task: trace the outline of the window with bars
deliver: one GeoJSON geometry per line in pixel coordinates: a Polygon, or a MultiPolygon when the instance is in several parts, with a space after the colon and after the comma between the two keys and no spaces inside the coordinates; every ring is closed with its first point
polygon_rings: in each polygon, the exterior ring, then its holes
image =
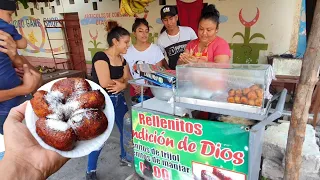
{"type": "Polygon", "coordinates": [[[92,5],[93,3],[93,10],[98,10],[97,6],[97,2],[93,2],[92,5]]]}
{"type": "Polygon", "coordinates": [[[52,12],[54,15],[55,11],[55,7],[53,6],[51,6],[52,12]]]}
{"type": "Polygon", "coordinates": [[[61,4],[60,1],[61,0],[56,0],[57,7],[58,6],[61,4]]]}
{"type": "Polygon", "coordinates": [[[34,15],[34,9],[32,8],[30,8],[30,11],[31,15],[34,15]]]}
{"type": "Polygon", "coordinates": [[[41,14],[44,14],[44,8],[42,7],[40,8],[41,14]]]}
{"type": "Polygon", "coordinates": [[[69,0],[70,5],[71,4],[75,4],[74,0],[69,0]]]}

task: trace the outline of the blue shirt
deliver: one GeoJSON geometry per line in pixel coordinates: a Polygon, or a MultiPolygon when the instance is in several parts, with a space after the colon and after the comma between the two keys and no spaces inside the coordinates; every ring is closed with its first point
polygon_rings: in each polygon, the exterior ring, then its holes
{"type": "MultiPolygon", "coordinates": [[[[21,85],[21,81],[14,68],[12,62],[8,56],[7,54],[0,52],[0,90],[5,90],[14,88],[20,85],[21,85]]],[[[7,115],[11,108],[18,105],[20,102],[21,96],[19,96],[12,99],[2,102],[0,102],[0,115],[7,115]]],[[[8,33],[12,36],[14,40],[20,40],[22,37],[18,32],[14,26],[8,23],[1,19],[0,20],[0,30],[1,30],[8,33]]]]}

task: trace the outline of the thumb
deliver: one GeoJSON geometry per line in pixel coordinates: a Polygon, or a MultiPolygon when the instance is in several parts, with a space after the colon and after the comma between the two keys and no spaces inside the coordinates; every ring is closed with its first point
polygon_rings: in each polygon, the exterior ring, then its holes
{"type": "Polygon", "coordinates": [[[192,55],[193,55],[193,51],[194,53],[193,49],[190,49],[189,54],[192,55]]]}
{"type": "Polygon", "coordinates": [[[29,73],[31,73],[29,68],[27,64],[23,64],[23,66],[24,74],[29,73]]]}

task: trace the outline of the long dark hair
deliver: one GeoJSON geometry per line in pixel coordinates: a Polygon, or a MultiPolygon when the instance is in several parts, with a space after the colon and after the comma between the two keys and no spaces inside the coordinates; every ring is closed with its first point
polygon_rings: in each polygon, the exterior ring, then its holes
{"type": "Polygon", "coordinates": [[[134,24],[132,26],[132,32],[136,32],[137,28],[142,24],[145,25],[148,29],[149,31],[149,25],[148,21],[144,18],[136,18],[134,24]]]}
{"type": "Polygon", "coordinates": [[[108,32],[107,38],[107,42],[110,48],[111,47],[114,45],[112,41],[114,38],[119,41],[121,36],[130,36],[130,33],[124,28],[120,26],[119,25],[116,21],[108,21],[106,24],[105,30],[108,32]]]}
{"type": "Polygon", "coordinates": [[[216,23],[217,25],[217,30],[219,26],[219,21],[220,15],[219,11],[216,9],[215,5],[211,4],[209,5],[208,5],[203,8],[199,22],[202,20],[207,20],[207,19],[212,21],[216,23]]]}
{"type": "MultiPolygon", "coordinates": [[[[166,32],[166,28],[167,27],[163,26],[160,32],[160,34],[164,32],[165,30],[166,32]]],[[[179,27],[180,25],[180,21],[178,19],[177,24],[179,27]]]]}

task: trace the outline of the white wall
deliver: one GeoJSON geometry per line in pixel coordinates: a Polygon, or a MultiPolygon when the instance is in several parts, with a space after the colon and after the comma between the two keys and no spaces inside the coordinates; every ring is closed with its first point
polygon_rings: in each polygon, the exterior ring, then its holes
{"type": "MultiPolygon", "coordinates": [[[[268,49],[265,51],[260,51],[260,63],[266,63],[265,56],[271,53],[275,54],[284,53],[289,50],[296,4],[296,0],[209,0],[205,0],[205,2],[214,3],[222,15],[228,17],[227,21],[222,23],[218,35],[224,38],[230,43],[243,43],[243,39],[238,37],[232,38],[234,32],[239,32],[244,33],[245,27],[239,22],[239,12],[243,7],[243,18],[248,21],[254,18],[256,14],[256,8],[260,9],[260,17],[255,25],[251,27],[251,35],[254,33],[260,33],[265,36],[265,40],[260,38],[255,39],[250,43],[257,43],[268,44],[268,49]]],[[[86,3],[82,0],[75,0],[75,4],[70,5],[68,0],[61,0],[61,5],[56,7],[56,0],[49,5],[55,6],[56,13],[53,14],[49,8],[44,6],[44,3],[39,3],[39,7],[43,7],[46,14],[41,14],[40,10],[34,9],[35,15],[31,16],[41,20],[44,18],[56,17],[61,18],[60,13],[78,12],[80,20],[83,24],[86,15],[91,14],[110,13],[111,19],[117,20],[121,25],[130,31],[134,20],[134,17],[113,17],[119,13],[119,2],[112,0],[103,0],[100,2],[97,0],[89,0],[89,3],[86,3]],[[91,5],[93,1],[98,3],[98,10],[94,11],[91,5]]],[[[102,43],[99,48],[106,48],[106,33],[104,30],[104,25],[89,24],[81,26],[85,56],[87,61],[91,60],[91,53],[87,50],[94,47],[89,41],[92,40],[89,34],[89,29],[94,37],[97,29],[99,35],[97,41],[102,43]]],[[[158,33],[163,25],[156,22],[160,15],[160,11],[161,7],[158,1],[153,1],[147,8],[149,11],[147,19],[152,27],[151,33],[158,33]]],[[[42,37],[40,27],[25,27],[21,29],[29,40],[28,34],[33,31],[38,42],[34,42],[38,47],[41,43],[42,37]]],[[[30,9],[24,9],[20,3],[17,17],[14,17],[14,20],[18,20],[25,16],[30,16],[30,9]]],[[[23,51],[24,55],[40,57],[52,57],[50,52],[42,52],[34,53],[23,51]]],[[[61,32],[50,32],[50,38],[55,37],[62,37],[61,32]]],[[[63,46],[63,42],[53,42],[54,48],[63,46]]],[[[45,36],[45,43],[44,48],[49,49],[47,37],[45,36]]],[[[176,0],[167,0],[168,5],[174,5],[176,0]]],[[[29,44],[27,49],[34,50],[29,44]]],[[[32,2],[28,6],[33,7],[32,2]]]]}

